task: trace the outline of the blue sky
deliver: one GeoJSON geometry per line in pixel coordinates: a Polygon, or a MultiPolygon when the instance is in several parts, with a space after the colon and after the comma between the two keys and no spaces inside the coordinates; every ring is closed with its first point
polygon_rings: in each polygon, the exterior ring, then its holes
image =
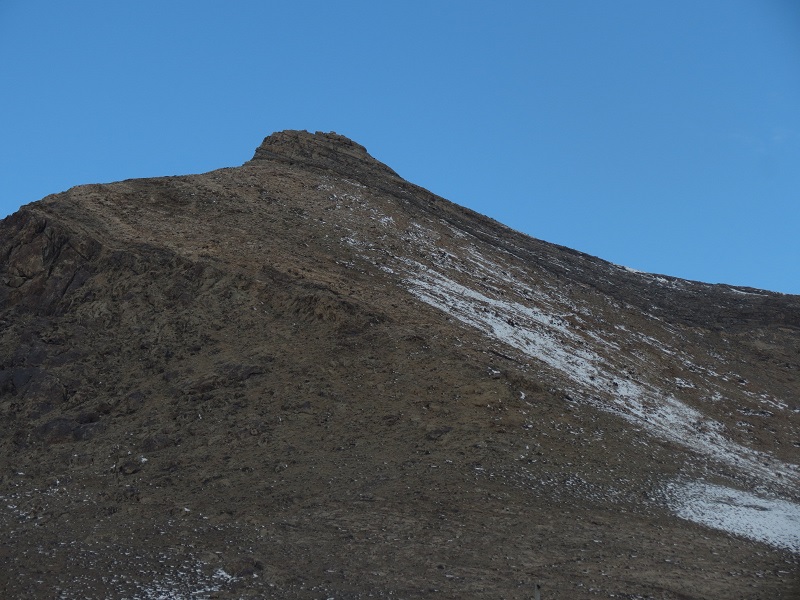
{"type": "Polygon", "coordinates": [[[245,162],[266,134],[283,129],[335,131],[355,140],[410,181],[540,239],[562,244],[638,270],[800,294],[800,4],[792,0],[546,1],[268,1],[140,0],[136,2],[0,0],[0,218],[25,204],[76,185],[129,178],[202,172],[245,162]]]}

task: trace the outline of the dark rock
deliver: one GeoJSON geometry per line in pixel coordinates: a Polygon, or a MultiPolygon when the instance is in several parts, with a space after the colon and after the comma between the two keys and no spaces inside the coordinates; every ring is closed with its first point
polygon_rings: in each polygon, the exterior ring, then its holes
{"type": "Polygon", "coordinates": [[[156,452],[172,445],[173,443],[172,439],[167,435],[163,434],[156,434],[147,437],[143,440],[140,446],[142,452],[149,453],[156,452]]]}
{"type": "Polygon", "coordinates": [[[142,468],[143,464],[140,460],[127,460],[120,464],[119,469],[118,469],[120,473],[127,476],[140,472],[142,468]]]}
{"type": "Polygon", "coordinates": [[[63,417],[56,417],[37,427],[34,431],[35,436],[48,444],[68,442],[73,441],[76,430],[79,427],[77,422],[71,418],[63,417]]]}

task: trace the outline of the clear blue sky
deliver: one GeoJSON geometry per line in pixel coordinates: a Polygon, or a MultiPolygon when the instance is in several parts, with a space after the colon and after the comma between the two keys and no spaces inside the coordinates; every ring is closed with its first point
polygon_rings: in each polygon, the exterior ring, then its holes
{"type": "Polygon", "coordinates": [[[793,0],[684,0],[356,1],[75,0],[71,1],[0,0],[0,217],[15,211],[19,206],[78,184],[152,176],[201,172],[245,162],[266,134],[283,129],[333,130],[354,139],[409,180],[529,234],[641,270],[800,294],[800,2],[793,0]]]}

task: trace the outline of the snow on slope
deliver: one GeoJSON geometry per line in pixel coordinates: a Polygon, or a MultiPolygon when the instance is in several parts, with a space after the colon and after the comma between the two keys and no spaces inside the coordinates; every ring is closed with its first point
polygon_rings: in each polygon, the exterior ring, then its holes
{"type": "Polygon", "coordinates": [[[458,283],[439,272],[412,261],[405,261],[414,274],[406,279],[410,291],[419,299],[448,313],[462,322],[482,331],[501,343],[515,348],[533,359],[541,361],[565,375],[574,385],[572,392],[586,402],[616,413],[645,429],[655,436],[681,444],[705,456],[771,480],[778,474],[783,477],[797,476],[797,467],[772,460],[770,456],[735,443],[722,436],[723,426],[670,395],[665,395],[652,385],[624,378],[599,354],[583,343],[584,339],[568,329],[559,315],[548,314],[539,309],[508,300],[492,298],[458,283]]]}
{"type": "Polygon", "coordinates": [[[668,485],[666,490],[669,504],[679,517],[756,540],[800,554],[800,506],[795,503],[773,498],[764,498],[744,491],[697,481],[675,482],[668,485]]]}
{"type": "MultiPolygon", "coordinates": [[[[725,426],[678,399],[656,382],[633,379],[609,358],[623,353],[617,338],[626,336],[648,346],[652,356],[667,355],[676,357],[707,381],[719,376],[711,369],[693,364],[690,358],[664,342],[620,326],[607,325],[603,331],[596,327],[591,307],[574,303],[557,287],[532,285],[525,270],[503,259],[503,250],[497,250],[502,265],[480,254],[477,239],[443,221],[428,228],[409,220],[403,229],[402,219],[386,215],[355,193],[357,212],[350,204],[344,220],[371,219],[398,231],[408,251],[404,256],[389,255],[381,242],[392,234],[384,228],[378,240],[363,241],[343,238],[361,257],[402,278],[409,291],[420,300],[448,314],[468,326],[478,330],[497,343],[508,346],[560,373],[571,385],[570,393],[575,399],[613,413],[644,429],[655,437],[677,443],[712,462],[722,464],[765,483],[796,488],[800,478],[799,466],[778,461],[773,456],[744,446],[725,436],[725,426]]],[[[671,509],[680,517],[800,553],[800,505],[787,500],[764,498],[743,491],[698,481],[669,483],[665,491],[671,509]]],[[[695,383],[675,379],[678,388],[693,388],[695,383]]]]}
{"type": "MultiPolygon", "coordinates": [[[[407,278],[410,291],[421,300],[482,331],[492,338],[558,370],[574,384],[572,395],[600,408],[614,412],[658,437],[678,443],[700,454],[756,476],[766,481],[773,481],[776,476],[792,479],[797,477],[797,466],[774,460],[770,455],[747,448],[724,437],[722,425],[670,395],[664,394],[653,386],[624,379],[611,379],[614,371],[599,354],[588,348],[561,324],[558,317],[511,301],[493,299],[453,281],[437,271],[407,261],[416,274],[407,278]]],[[[800,553],[800,505],[785,500],[764,498],[731,488],[699,482],[671,484],[666,489],[670,507],[679,517],[800,553]]]]}

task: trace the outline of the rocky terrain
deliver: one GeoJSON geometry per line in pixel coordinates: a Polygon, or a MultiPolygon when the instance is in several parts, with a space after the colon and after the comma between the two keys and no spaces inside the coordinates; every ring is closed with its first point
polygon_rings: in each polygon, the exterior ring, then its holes
{"type": "Polygon", "coordinates": [[[3,598],[531,598],[537,581],[543,600],[604,598],[653,599],[800,599],[800,297],[641,273],[521,234],[405,181],[361,146],[337,134],[273,133],[245,165],[202,174],[81,186],[26,206],[0,223],[0,591],[3,598]]]}

